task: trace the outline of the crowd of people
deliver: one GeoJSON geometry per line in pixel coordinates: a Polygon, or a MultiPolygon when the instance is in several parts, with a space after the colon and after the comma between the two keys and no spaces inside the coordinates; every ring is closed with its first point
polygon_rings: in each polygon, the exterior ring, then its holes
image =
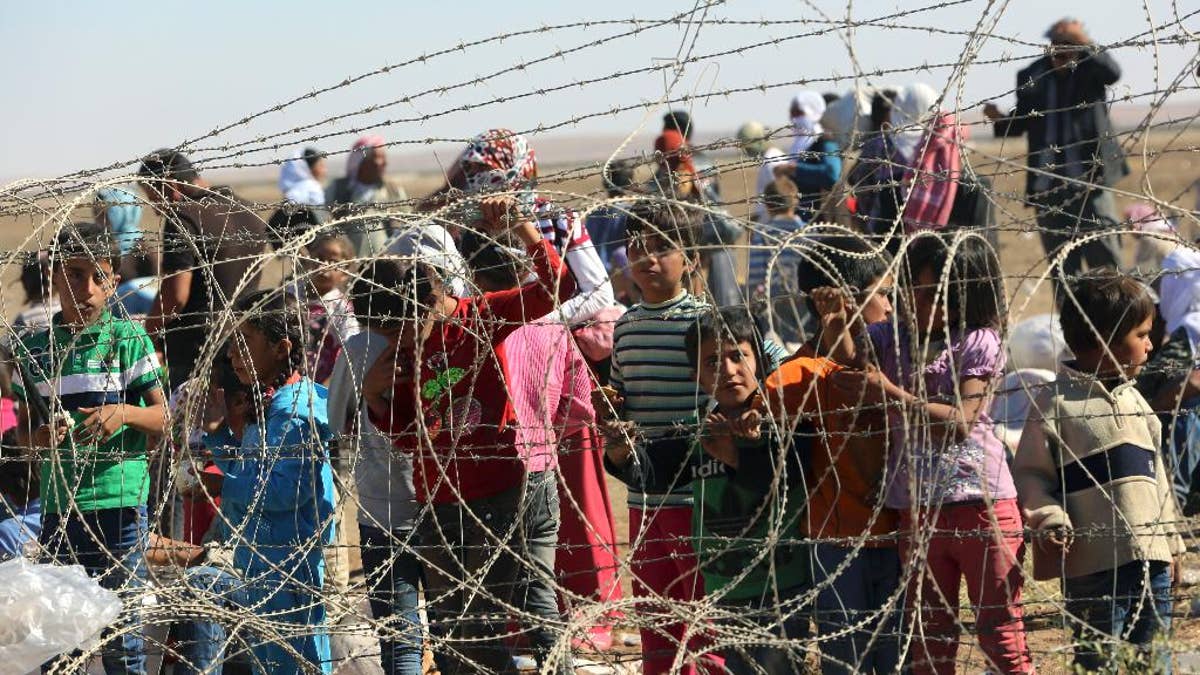
{"type": "MultiPolygon", "coordinates": [[[[416,201],[387,176],[386,139],[364,135],[346,153],[345,174],[324,187],[331,156],[302,148],[280,170],[281,206],[265,220],[228,188],[211,186],[182,151],[158,149],[140,163],[136,189],[99,189],[92,222],[73,222],[21,269],[28,302],[3,344],[0,554],[80,566],[131,601],[100,647],[106,673],[147,673],[147,651],[163,651],[177,672],[332,672],[339,624],[366,595],[384,673],[422,673],[427,650],[442,674],[515,671],[528,653],[539,671],[574,673],[575,656],[640,645],[643,673],[955,672],[965,607],[990,673],[1033,673],[1037,657],[1027,640],[1022,601],[1025,548],[1032,549],[1034,579],[1059,579],[1078,666],[1108,668],[1126,645],[1149,654],[1169,631],[1200,437],[1196,271],[1200,254],[1183,244],[1162,251],[1154,284],[1124,272],[1110,185],[1128,172],[1107,118],[1106,90],[1120,69],[1071,19],[1052,26],[1046,55],[1019,74],[1015,109],[985,108],[997,135],[1029,138],[1027,198],[1056,271],[1058,324],[1071,355],[1036,385],[1010,389],[1008,312],[985,178],[968,171],[961,156],[967,133],[936,88],[920,83],[839,97],[801,90],[789,102],[786,136],[751,121],[738,130],[737,145],[757,171],[751,218],[733,216],[720,194],[721,167],[694,143],[691,115],[670,110],[654,146],[653,176],[631,159],[605,166],[603,202],[581,214],[537,193],[538,157],[523,134],[492,128],[467,143],[436,192],[416,201]],[[152,592],[171,600],[171,638],[151,647],[137,598],[152,592]],[[999,392],[1027,399],[1019,435],[1000,434],[999,392]],[[295,265],[282,285],[260,289],[267,245],[295,265]],[[629,534],[618,533],[607,478],[627,485],[629,534]],[[161,238],[139,228],[145,204],[162,218],[161,238]],[[634,599],[624,600],[620,577],[629,575],[634,599]],[[745,270],[734,251],[749,241],[745,270]]],[[[44,668],[59,673],[78,655],[62,655],[44,668]]]]}

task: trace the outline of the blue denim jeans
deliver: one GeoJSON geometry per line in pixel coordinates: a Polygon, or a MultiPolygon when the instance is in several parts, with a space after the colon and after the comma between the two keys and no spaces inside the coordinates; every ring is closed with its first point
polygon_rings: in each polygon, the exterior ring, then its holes
{"type": "Polygon", "coordinates": [[[816,544],[814,548],[813,582],[820,588],[816,602],[818,633],[821,637],[822,672],[828,675],[851,673],[895,673],[899,663],[899,651],[897,618],[904,601],[896,599],[891,612],[882,613],[885,603],[897,593],[900,586],[901,567],[898,550],[893,547],[855,549],[828,544],[816,544]],[[853,625],[859,628],[835,638],[826,637],[843,631],[853,625]],[[844,562],[847,566],[838,570],[844,562]]]}
{"type": "Polygon", "coordinates": [[[733,675],[789,675],[805,671],[806,652],[803,644],[810,635],[809,620],[812,613],[798,606],[799,597],[810,588],[806,587],[779,591],[780,601],[777,605],[773,599],[738,602],[731,601],[721,603],[722,610],[735,612],[740,619],[736,625],[745,627],[761,634],[764,628],[775,637],[784,639],[789,643],[787,648],[776,645],[750,644],[721,650],[727,672],[733,675]]]}
{"type": "MultiPolygon", "coordinates": [[[[520,589],[518,595],[519,606],[530,616],[525,622],[539,667],[543,666],[549,654],[562,639],[564,622],[559,609],[555,579],[555,560],[561,523],[560,504],[556,470],[529,473],[522,507],[524,511],[522,521],[526,551],[523,556],[520,589]]],[[[560,659],[554,672],[564,675],[573,673],[574,669],[570,658],[560,659]]]]}
{"type": "MultiPolygon", "coordinates": [[[[277,578],[270,574],[260,574],[252,581],[246,581],[227,571],[213,567],[202,566],[189,569],[184,577],[197,605],[242,613],[253,611],[272,622],[273,632],[265,635],[242,635],[237,637],[251,645],[250,660],[256,673],[287,675],[312,672],[315,667],[325,673],[332,671],[329,637],[325,629],[325,611],[323,602],[311,589],[277,578]],[[286,636],[287,647],[280,643],[281,635],[286,636]],[[305,662],[298,663],[293,651],[305,662]]],[[[231,640],[224,625],[215,618],[215,611],[182,623],[179,628],[179,650],[181,658],[174,671],[178,675],[220,673],[227,654],[235,656],[238,650],[227,649],[231,640]]]]}
{"type": "Polygon", "coordinates": [[[361,554],[363,569],[367,584],[367,595],[374,619],[384,625],[380,630],[381,663],[385,675],[420,675],[422,671],[423,631],[418,609],[419,601],[418,593],[423,579],[422,565],[414,549],[417,545],[413,531],[407,528],[390,532],[360,523],[361,554]]]}
{"type": "MultiPolygon", "coordinates": [[[[81,565],[102,587],[119,592],[124,603],[124,610],[116,623],[103,633],[102,660],[106,675],[144,675],[146,671],[145,646],[141,623],[140,600],[137,596],[144,570],[144,553],[147,541],[147,511],[145,506],[107,509],[81,513],[48,513],[43,515],[39,541],[53,563],[61,565],[81,565]]],[[[42,668],[46,673],[57,661],[51,661],[42,668]]],[[[85,664],[80,664],[79,672],[85,672],[85,664]]],[[[69,672],[60,668],[59,673],[69,672]]]]}
{"type": "MultiPolygon", "coordinates": [[[[1075,663],[1089,671],[1098,671],[1113,667],[1111,655],[1105,653],[1115,639],[1135,645],[1148,651],[1154,638],[1170,630],[1172,603],[1169,564],[1161,561],[1134,561],[1114,569],[1064,580],[1063,588],[1068,616],[1075,638],[1075,663]],[[1105,647],[1094,649],[1098,642],[1105,642],[1105,647]]],[[[1158,672],[1170,673],[1170,652],[1156,654],[1158,672]]]]}

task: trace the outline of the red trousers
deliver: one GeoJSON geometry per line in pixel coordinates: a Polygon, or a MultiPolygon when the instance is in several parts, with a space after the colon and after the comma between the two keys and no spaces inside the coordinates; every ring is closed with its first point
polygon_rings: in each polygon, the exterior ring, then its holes
{"type": "MultiPolygon", "coordinates": [[[[618,556],[615,525],[605,479],[600,438],[588,427],[566,440],[559,461],[561,480],[559,484],[561,522],[558,548],[555,561],[556,574],[565,593],[560,593],[560,603],[564,612],[569,616],[575,603],[614,603],[623,597],[618,577],[618,556]]],[[[617,609],[608,612],[609,625],[622,617],[617,609]]]]}
{"type": "Polygon", "coordinates": [[[657,675],[674,671],[688,675],[723,672],[723,659],[714,654],[705,653],[707,641],[696,632],[685,642],[686,625],[672,621],[671,601],[689,602],[703,598],[704,588],[691,541],[692,523],[692,508],[685,506],[643,510],[630,507],[631,568],[634,575],[632,587],[636,598],[648,598],[653,601],[638,603],[644,675],[657,675]],[[685,650],[681,670],[671,671],[677,651],[685,650]]]}
{"type": "Polygon", "coordinates": [[[960,631],[959,618],[959,593],[961,580],[965,578],[968,596],[976,619],[976,632],[980,646],[989,660],[992,673],[1033,673],[1032,660],[1026,644],[1021,603],[1023,542],[1021,516],[1015,499],[993,501],[990,507],[984,503],[948,504],[935,511],[918,511],[915,517],[918,529],[914,531],[914,515],[911,511],[901,512],[901,526],[908,536],[900,541],[900,555],[905,564],[912,564],[913,549],[917,546],[919,568],[911,574],[907,593],[908,625],[912,640],[912,672],[954,675],[960,631]],[[919,555],[923,546],[927,554],[919,555]]]}

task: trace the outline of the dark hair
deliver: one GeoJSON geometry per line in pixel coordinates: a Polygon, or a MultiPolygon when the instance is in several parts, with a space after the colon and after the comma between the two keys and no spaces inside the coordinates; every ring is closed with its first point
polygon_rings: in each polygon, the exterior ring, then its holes
{"type": "Polygon", "coordinates": [[[688,112],[681,110],[671,110],[663,116],[663,130],[673,130],[679,132],[686,140],[690,140],[692,135],[692,121],[688,112]]]}
{"type": "Polygon", "coordinates": [[[229,353],[228,344],[224,347],[213,360],[212,375],[212,381],[215,385],[223,390],[227,399],[232,395],[238,393],[249,393],[249,388],[237,377],[228,354],[229,353]]]}
{"type": "Polygon", "coordinates": [[[48,260],[38,252],[31,253],[22,266],[20,274],[20,281],[28,303],[39,302],[45,299],[49,291],[49,270],[48,260]]]}
{"type": "Polygon", "coordinates": [[[310,169],[320,161],[325,158],[325,154],[316,148],[314,147],[308,147],[303,150],[302,158],[310,169]]]}
{"type": "Polygon", "coordinates": [[[805,302],[812,316],[819,315],[811,296],[815,289],[823,287],[836,287],[850,290],[856,297],[867,291],[883,276],[887,273],[892,261],[891,257],[885,250],[878,250],[862,238],[847,234],[815,235],[805,248],[797,268],[798,289],[805,295],[805,302]]]}
{"type": "Polygon", "coordinates": [[[1133,277],[1109,268],[1090,270],[1069,283],[1069,292],[1061,297],[1059,319],[1067,346],[1076,353],[1105,346],[1121,339],[1156,312],[1154,300],[1146,287],[1133,277]]]}
{"type": "MultiPolygon", "coordinates": [[[[33,459],[24,455],[18,441],[16,429],[12,428],[4,432],[0,440],[0,496],[16,502],[22,506],[38,498],[40,490],[40,469],[33,459]]],[[[0,508],[0,521],[10,516],[4,509],[0,508]]]]}
{"type": "Polygon", "coordinates": [[[356,255],[356,251],[353,242],[344,234],[336,230],[331,230],[316,234],[312,240],[305,247],[311,252],[320,246],[327,243],[334,243],[341,247],[342,251],[348,258],[353,259],[356,255]]]}
{"type": "Polygon", "coordinates": [[[617,160],[605,165],[602,178],[607,194],[611,197],[623,195],[628,188],[635,182],[635,166],[630,160],[617,160]]]}
{"type": "Polygon", "coordinates": [[[916,284],[920,271],[928,269],[939,282],[949,264],[950,268],[944,295],[949,319],[963,329],[989,328],[1001,329],[1005,314],[1004,289],[999,261],[989,243],[981,236],[972,234],[948,240],[945,236],[932,234],[917,237],[905,252],[906,265],[910,284],[916,284]],[[951,246],[955,246],[951,259],[951,246]]]}
{"type": "Polygon", "coordinates": [[[822,98],[826,105],[834,102],[842,98],[837,93],[829,92],[825,92],[821,94],[822,98]]]}
{"type": "Polygon", "coordinates": [[[54,264],[61,264],[63,260],[84,258],[96,262],[107,261],[115,273],[121,266],[121,252],[116,238],[109,227],[93,222],[70,223],[62,229],[57,236],[51,258],[54,264]]]}
{"type": "Polygon", "coordinates": [[[328,211],[324,209],[297,205],[290,202],[286,202],[273,212],[267,222],[267,236],[273,248],[279,249],[288,241],[319,225],[328,220],[328,211]]]}
{"type": "Polygon", "coordinates": [[[138,171],[138,175],[147,178],[154,178],[189,182],[193,182],[200,176],[189,159],[179,151],[169,148],[162,148],[152,152],[144,157],[138,171]]]}
{"type": "Polygon", "coordinates": [[[468,230],[463,233],[460,242],[460,250],[469,267],[474,274],[487,280],[497,288],[511,288],[519,286],[523,273],[521,262],[511,249],[483,235],[468,230]]]}
{"type": "Polygon", "coordinates": [[[764,208],[771,214],[794,210],[798,204],[799,192],[794,180],[783,175],[768,183],[765,187],[762,196],[764,208]]]}
{"type": "Polygon", "coordinates": [[[885,89],[875,93],[872,98],[870,116],[871,127],[873,131],[879,131],[888,120],[897,94],[895,90],[889,89],[885,89]]]}
{"type": "Polygon", "coordinates": [[[700,346],[706,341],[714,339],[738,344],[745,342],[751,344],[756,362],[756,376],[761,383],[766,377],[767,360],[763,350],[762,339],[755,322],[745,306],[734,305],[712,310],[700,316],[686,333],[684,345],[689,362],[697,372],[700,368],[699,359],[700,346]]]}
{"type": "Polygon", "coordinates": [[[239,315],[240,321],[263,333],[267,340],[275,344],[287,338],[291,345],[286,366],[281,370],[279,382],[261,383],[269,387],[278,387],[295,372],[302,372],[305,367],[305,354],[307,326],[307,319],[302,308],[295,298],[280,289],[264,289],[248,293],[237,300],[233,305],[233,311],[239,315]]]}
{"type": "Polygon", "coordinates": [[[358,321],[370,327],[384,329],[400,327],[405,320],[412,320],[419,316],[419,308],[441,285],[436,272],[427,265],[401,261],[394,258],[379,258],[371,261],[361,270],[350,288],[351,303],[358,321]]]}
{"type": "Polygon", "coordinates": [[[672,202],[645,199],[637,201],[630,207],[626,223],[626,233],[629,240],[639,236],[658,236],[669,241],[679,247],[689,257],[694,256],[696,251],[698,216],[696,211],[672,202]]]}

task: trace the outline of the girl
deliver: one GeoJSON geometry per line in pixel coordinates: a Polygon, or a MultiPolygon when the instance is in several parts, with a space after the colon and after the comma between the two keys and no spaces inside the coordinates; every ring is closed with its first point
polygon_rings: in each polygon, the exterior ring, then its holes
{"type": "MultiPolygon", "coordinates": [[[[332,436],[327,420],[327,390],[304,376],[303,331],[299,309],[286,295],[266,290],[249,294],[236,303],[233,309],[244,317],[231,342],[228,355],[237,378],[251,390],[252,405],[244,428],[232,429],[219,404],[208,406],[205,443],[223,475],[219,521],[233,557],[233,570],[204,566],[188,570],[188,583],[211,603],[213,594],[236,612],[252,611],[271,623],[263,634],[246,636],[252,648],[256,672],[273,673],[330,672],[330,649],[321,594],[324,578],[322,546],[331,542],[334,486],[326,448],[332,436]]],[[[219,672],[226,637],[224,627],[211,618],[196,621],[185,628],[183,663],[188,672],[219,672]]],[[[269,624],[249,620],[250,629],[269,624]]],[[[224,394],[218,389],[213,395],[221,402],[224,394]]]]}
{"type": "Polygon", "coordinates": [[[306,247],[309,257],[300,259],[306,271],[305,277],[289,286],[289,292],[304,303],[309,319],[307,336],[303,345],[309,371],[316,383],[327,384],[338,353],[347,338],[359,332],[360,328],[346,293],[349,276],[347,266],[355,257],[352,243],[345,236],[332,233],[320,234],[306,247]]]}
{"type": "MultiPolygon", "coordinates": [[[[917,237],[906,254],[911,296],[906,321],[873,324],[867,329],[873,354],[878,369],[835,374],[834,383],[849,392],[860,392],[866,404],[886,405],[892,436],[884,488],[886,506],[900,511],[902,533],[900,554],[907,562],[910,581],[907,603],[917,630],[913,669],[917,673],[953,673],[958,643],[959,588],[964,577],[977,622],[979,641],[995,673],[1031,673],[1033,665],[1025,643],[1021,603],[1023,540],[1015,489],[1002,442],[994,435],[987,411],[996,380],[1003,372],[1003,288],[998,261],[983,237],[962,234],[951,240],[934,235],[917,237]]],[[[827,294],[822,294],[821,312],[827,325],[840,323],[845,308],[829,307],[827,294]]],[[[854,353],[853,340],[842,339],[838,354],[854,353]]]]}

